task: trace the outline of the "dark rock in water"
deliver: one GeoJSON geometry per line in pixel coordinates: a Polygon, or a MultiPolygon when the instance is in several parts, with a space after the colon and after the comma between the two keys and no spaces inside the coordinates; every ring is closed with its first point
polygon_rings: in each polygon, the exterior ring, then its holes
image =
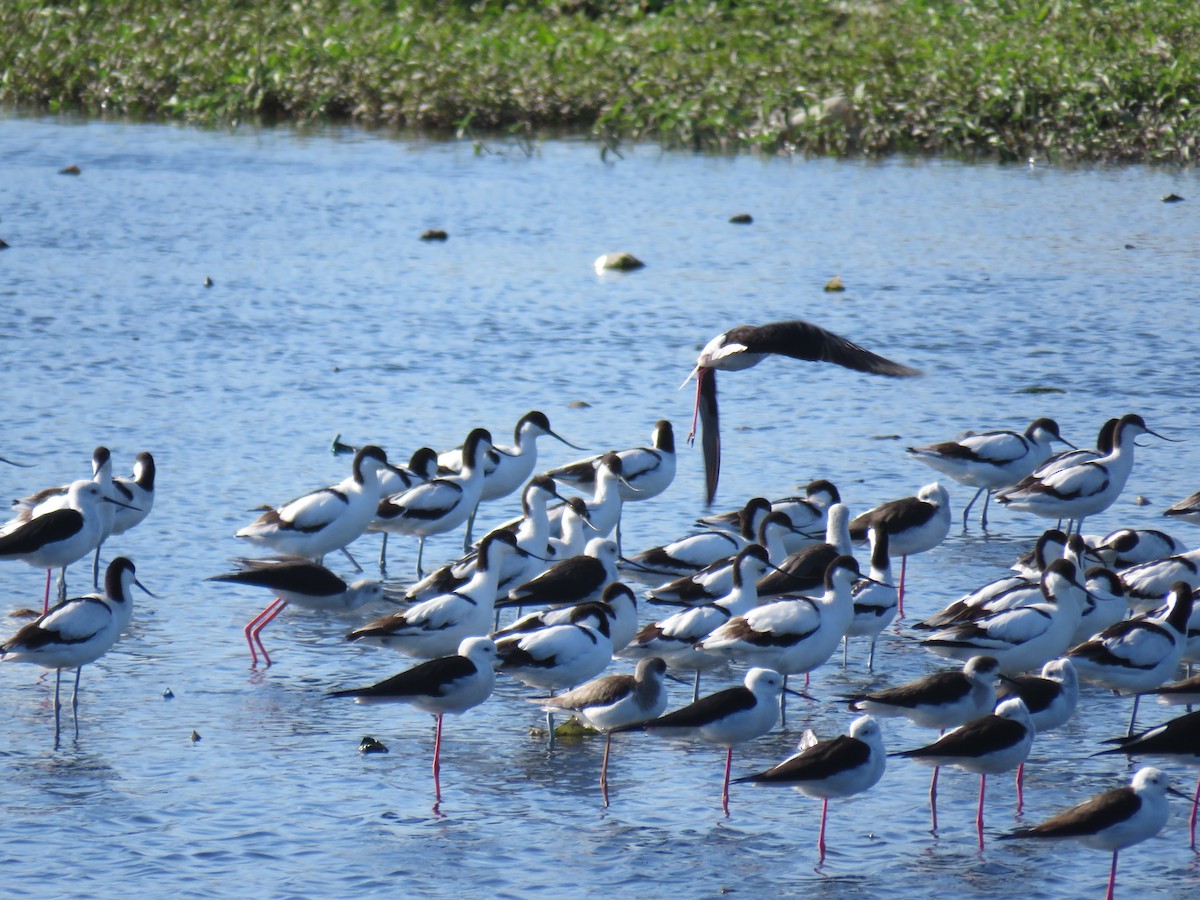
{"type": "Polygon", "coordinates": [[[576,401],[572,401],[566,405],[568,409],[587,409],[591,408],[591,404],[586,401],[578,400],[576,401]]]}
{"type": "Polygon", "coordinates": [[[168,687],[163,690],[162,696],[164,700],[169,700],[174,698],[173,691],[168,687]]]}
{"type": "Polygon", "coordinates": [[[189,738],[192,743],[200,742],[201,737],[197,731],[193,730],[189,738]]]}
{"type": "Polygon", "coordinates": [[[76,176],[81,174],[81,170],[78,166],[74,164],[59,170],[58,174],[67,175],[74,175],[76,176]]]}
{"type": "Polygon", "coordinates": [[[364,736],[361,741],[358,749],[360,753],[389,753],[388,748],[372,736],[364,736]]]}
{"type": "Polygon", "coordinates": [[[209,288],[214,287],[214,282],[212,278],[208,276],[206,276],[203,283],[204,287],[209,288]]]}
{"type": "Polygon", "coordinates": [[[1169,193],[1161,198],[1162,202],[1167,203],[1173,203],[1182,202],[1184,198],[1174,193],[1169,193]]]}
{"type": "Polygon", "coordinates": [[[444,241],[448,239],[448,233],[442,229],[432,228],[424,231],[420,236],[420,240],[425,241],[444,241]]]}
{"type": "Polygon", "coordinates": [[[1125,249],[1129,250],[1136,249],[1135,245],[1128,243],[1127,242],[1124,246],[1124,250],[1125,249]]]}
{"type": "Polygon", "coordinates": [[[643,268],[646,264],[628,252],[617,252],[615,253],[607,253],[597,258],[594,263],[594,267],[597,272],[605,270],[630,271],[643,268]]]}
{"type": "Polygon", "coordinates": [[[753,219],[751,215],[747,213],[733,215],[728,221],[733,224],[753,224],[753,219]]]}
{"type": "Polygon", "coordinates": [[[9,247],[11,245],[9,245],[2,239],[0,239],[0,249],[5,249],[9,247]]]}

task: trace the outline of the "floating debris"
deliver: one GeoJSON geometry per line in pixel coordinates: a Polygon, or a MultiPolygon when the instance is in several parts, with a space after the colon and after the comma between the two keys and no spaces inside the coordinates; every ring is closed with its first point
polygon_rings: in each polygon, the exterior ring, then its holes
{"type": "Polygon", "coordinates": [[[594,267],[597,272],[601,272],[605,270],[630,271],[644,267],[644,263],[631,254],[625,252],[603,254],[595,260],[594,267]]]}
{"type": "Polygon", "coordinates": [[[1183,202],[1185,198],[1174,193],[1169,193],[1161,198],[1161,201],[1165,203],[1172,203],[1183,202]]]}
{"type": "Polygon", "coordinates": [[[73,164],[59,170],[58,174],[77,176],[81,174],[81,169],[76,165],[73,164]]]}
{"type": "Polygon", "coordinates": [[[424,231],[420,236],[420,240],[425,241],[446,241],[448,238],[448,234],[444,229],[432,228],[424,231]]]}
{"type": "Polygon", "coordinates": [[[389,751],[386,746],[372,736],[367,735],[362,738],[358,749],[360,753],[388,753],[389,751]]]}
{"type": "Polygon", "coordinates": [[[567,404],[567,408],[572,409],[588,409],[592,408],[592,405],[586,401],[576,400],[577,401],[572,401],[567,404]]]}
{"type": "Polygon", "coordinates": [[[174,695],[172,690],[168,687],[163,690],[162,694],[163,700],[169,700],[174,699],[174,695]]]}
{"type": "Polygon", "coordinates": [[[1042,394],[1066,394],[1065,390],[1061,388],[1049,386],[1034,385],[1016,390],[1020,394],[1031,394],[1035,395],[1042,394]]]}
{"type": "Polygon", "coordinates": [[[209,276],[205,276],[203,284],[205,288],[210,288],[215,285],[213,279],[209,276]]]}
{"type": "Polygon", "coordinates": [[[1151,505],[1149,499],[1142,495],[1137,495],[1134,499],[1134,505],[1143,507],[1151,505]]]}
{"type": "Polygon", "coordinates": [[[193,730],[190,735],[190,740],[192,743],[196,743],[200,741],[201,737],[197,731],[193,730]]]}
{"type": "Polygon", "coordinates": [[[824,285],[824,291],[829,292],[841,292],[846,290],[845,286],[840,276],[834,276],[824,285]]]}
{"type": "Polygon", "coordinates": [[[733,224],[753,224],[753,217],[748,213],[742,213],[732,216],[728,221],[733,224]]]}
{"type": "Polygon", "coordinates": [[[0,239],[0,249],[5,249],[9,247],[10,245],[2,239],[0,239]]]}

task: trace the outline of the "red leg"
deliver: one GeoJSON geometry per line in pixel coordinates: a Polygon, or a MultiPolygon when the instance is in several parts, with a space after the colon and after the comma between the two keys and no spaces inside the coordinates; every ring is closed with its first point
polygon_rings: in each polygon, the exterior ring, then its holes
{"type": "Polygon", "coordinates": [[[46,580],[43,615],[45,615],[49,610],[49,596],[52,570],[47,568],[46,573],[46,580]]]}
{"type": "Polygon", "coordinates": [[[262,647],[261,640],[258,634],[263,626],[268,622],[286,605],[286,601],[276,598],[272,603],[250,621],[244,628],[244,632],[252,657],[252,665],[257,665],[257,655],[255,649],[255,641],[258,641],[259,648],[263,650],[264,658],[269,666],[270,661],[262,647]]]}
{"type": "Polygon", "coordinates": [[[696,376],[696,387],[693,420],[691,424],[691,428],[686,439],[688,444],[693,445],[696,431],[699,409],[701,401],[701,385],[704,375],[704,369],[698,369],[696,376]]]}
{"type": "Polygon", "coordinates": [[[824,798],[822,804],[822,812],[818,843],[820,862],[824,862],[826,851],[825,834],[828,799],[824,798]]]}
{"type": "Polygon", "coordinates": [[[732,754],[732,745],[727,750],[727,755],[722,796],[722,806],[725,816],[729,817],[729,787],[731,770],[732,754]]]}
{"type": "Polygon", "coordinates": [[[936,805],[937,791],[937,785],[939,768],[935,767],[933,771],[929,792],[929,796],[931,808],[931,820],[932,818],[931,830],[936,832],[938,826],[936,805]]]}
{"type": "Polygon", "coordinates": [[[261,639],[261,633],[270,622],[287,606],[287,600],[277,600],[273,610],[254,627],[253,632],[254,641],[255,640],[267,666],[271,665],[272,662],[261,639]]]}
{"type": "Polygon", "coordinates": [[[603,804],[606,809],[609,805],[607,785],[607,771],[611,746],[611,730],[606,736],[605,752],[603,758],[600,781],[602,794],[603,804]]]}
{"type": "Polygon", "coordinates": [[[986,783],[986,775],[981,775],[979,801],[976,819],[979,847],[982,852],[984,846],[984,838],[983,834],[984,820],[983,814],[986,783]]]}
{"type": "Polygon", "coordinates": [[[440,748],[442,732],[442,726],[443,716],[439,713],[437,720],[433,765],[433,773],[435,788],[435,800],[434,809],[436,810],[441,801],[440,786],[440,748]]]}
{"type": "Polygon", "coordinates": [[[1113,900],[1117,867],[1117,863],[1119,850],[1114,850],[1110,875],[1106,896],[1106,900],[1113,900]]]}
{"type": "Polygon", "coordinates": [[[1023,762],[1019,764],[1016,779],[1017,801],[1017,813],[1020,814],[1023,808],[1023,762]]]}

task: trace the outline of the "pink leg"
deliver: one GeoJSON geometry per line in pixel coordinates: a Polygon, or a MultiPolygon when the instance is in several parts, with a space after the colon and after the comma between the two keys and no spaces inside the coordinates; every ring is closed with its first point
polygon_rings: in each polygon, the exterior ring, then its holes
{"type": "Polygon", "coordinates": [[[46,580],[43,615],[45,615],[49,610],[49,597],[52,569],[46,569],[46,580]]]}
{"type": "Polygon", "coordinates": [[[271,662],[262,644],[260,634],[261,630],[286,606],[287,602],[277,597],[272,603],[248,623],[244,628],[244,632],[252,657],[252,665],[256,666],[258,661],[255,646],[256,641],[266,663],[269,666],[271,662]]]}
{"type": "Polygon", "coordinates": [[[1016,779],[1017,803],[1017,813],[1020,814],[1023,808],[1023,769],[1024,765],[1023,762],[1019,764],[1016,779]]]}
{"type": "Polygon", "coordinates": [[[938,825],[936,805],[937,793],[937,787],[939,768],[935,767],[933,771],[929,792],[929,796],[931,808],[931,820],[932,818],[931,830],[936,832],[938,825]]]}
{"type": "Polygon", "coordinates": [[[732,753],[732,745],[727,750],[722,800],[722,806],[725,816],[729,817],[729,787],[731,771],[732,753]]]}
{"type": "Polygon", "coordinates": [[[828,802],[828,798],[824,798],[822,805],[822,813],[818,843],[820,862],[824,861],[826,853],[825,833],[828,802]]]}
{"type": "Polygon", "coordinates": [[[1197,787],[1193,803],[1193,809],[1189,820],[1190,838],[1190,849],[1196,850],[1196,836],[1197,814],[1197,809],[1200,804],[1200,780],[1198,780],[1197,787]]]}
{"type": "Polygon", "coordinates": [[[904,618],[904,593],[907,557],[902,555],[901,575],[898,590],[898,618],[904,618]]]}
{"type": "Polygon", "coordinates": [[[983,834],[984,820],[983,815],[986,781],[986,775],[981,775],[979,802],[976,821],[979,845],[981,852],[984,847],[984,838],[983,834]]]}
{"type": "Polygon", "coordinates": [[[1117,867],[1117,863],[1119,850],[1114,850],[1109,882],[1105,900],[1113,900],[1117,867]]]}
{"type": "Polygon", "coordinates": [[[433,765],[433,772],[435,788],[435,800],[434,809],[436,810],[440,804],[441,800],[440,787],[440,748],[442,732],[442,724],[443,718],[440,713],[437,718],[433,765]]]}
{"type": "Polygon", "coordinates": [[[697,373],[694,412],[690,430],[686,439],[688,444],[693,445],[696,431],[699,409],[701,401],[701,384],[705,373],[705,369],[699,369],[697,373]]]}
{"type": "Polygon", "coordinates": [[[606,809],[609,805],[607,785],[607,773],[611,744],[611,732],[607,732],[605,750],[603,758],[600,781],[602,794],[603,804],[606,809]]]}

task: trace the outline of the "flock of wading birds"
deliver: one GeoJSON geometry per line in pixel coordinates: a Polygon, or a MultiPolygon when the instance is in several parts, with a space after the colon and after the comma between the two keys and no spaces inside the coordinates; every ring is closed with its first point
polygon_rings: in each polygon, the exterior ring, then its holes
{"type": "MultiPolygon", "coordinates": [[[[441,799],[439,769],[443,714],[465,712],[490,697],[498,670],[544,692],[548,739],[554,741],[553,714],[568,714],[608,737],[599,781],[605,806],[612,734],[631,730],[702,739],[727,748],[721,806],[728,816],[732,747],[769,732],[786,712],[787,678],[822,666],[852,636],[874,640],[903,610],[906,558],[939,545],[952,524],[947,491],[938,482],[851,519],[833,483],[816,480],[802,497],[751,500],[741,509],[702,518],[696,534],[626,557],[619,546],[621,504],[657,497],[675,478],[675,442],[670,422],[657,422],[651,446],[611,452],[534,475],[538,437],[561,438],[540,411],[519,420],[511,447],[495,445],[486,429],[472,430],[461,448],[441,454],[422,447],[405,466],[393,465],[380,447],[334,444],[334,451],[355,454],[349,478],[264,512],[236,535],[277,553],[211,579],[268,588],[276,599],[244,628],[253,663],[271,664],[261,632],[288,604],[347,611],[396,594],[376,579],[348,583],[320,564],[326,553],[341,552],[361,571],[346,547],[367,531],[383,533],[379,570],[385,575],[388,534],[418,537],[417,581],[405,590],[402,609],[350,632],[349,639],[388,647],[425,661],[373,686],[332,692],[364,702],[402,701],[437,716],[433,766],[436,808],[441,799]],[[478,505],[521,488],[523,515],[471,543],[478,505]],[[465,526],[464,557],[427,574],[422,569],[424,540],[465,526]],[[700,673],[728,661],[748,667],[743,685],[701,696],[700,673]],[[649,586],[644,599],[680,610],[643,626],[628,580],[649,586]],[[665,677],[693,677],[693,703],[668,714],[665,677]],[[638,659],[635,674],[603,674],[615,657],[638,659]],[[501,609],[544,606],[499,628],[501,609]],[[870,544],[869,573],[864,575],[852,552],[862,542],[870,544]]],[[[740,782],[787,785],[824,800],[818,846],[824,859],[827,800],[869,790],[883,775],[886,755],[913,758],[934,766],[929,798],[935,830],[938,766],[952,765],[981,775],[976,823],[981,847],[986,776],[1016,769],[1019,806],[1023,765],[1037,733],[1062,726],[1074,712],[1081,680],[1135,695],[1128,732],[1106,751],[1200,763],[1200,713],[1189,713],[1140,734],[1135,731],[1138,698],[1148,692],[1171,704],[1200,699],[1200,676],[1169,684],[1183,663],[1200,659],[1200,614],[1193,615],[1193,591],[1200,586],[1200,554],[1162,531],[1122,529],[1102,537],[1082,537],[1082,521],[1110,506],[1127,483],[1137,436],[1158,434],[1134,413],[1105,423],[1094,448],[1051,454],[1054,442],[1066,443],[1053,419],[1037,419],[1023,432],[993,431],[908,450],[910,455],[976,492],[962,519],[982,494],[984,528],[990,499],[1067,525],[1047,530],[1011,575],[981,587],[919,625],[927,650],[965,663],[892,688],[844,698],[861,716],[832,741],[807,736],[796,755],[740,782]],[[877,717],[902,716],[943,733],[927,747],[886,754],[877,717]]],[[[102,593],[66,599],[65,567],[90,555],[98,589],[100,545],[143,521],[153,506],[156,468],[149,452],[137,455],[132,478],[113,477],[109,451],[95,449],[92,477],[15,500],[16,516],[0,530],[0,557],[47,569],[43,614],[0,646],[0,658],[55,670],[55,748],[59,741],[61,671],[76,668],[72,707],[77,710],[80,670],[111,649],[131,619],[135,566],[122,556],[108,563],[102,593]],[[50,581],[59,568],[58,603],[50,607],[50,581]]],[[[774,354],[896,377],[919,374],[805,321],[733,328],[705,345],[696,366],[696,417],[702,427],[708,501],[714,498],[721,464],[715,371],[745,369],[774,354]]],[[[1156,768],[1142,768],[1131,781],[1007,838],[1069,837],[1112,852],[1111,897],[1119,849],[1157,834],[1168,818],[1168,777],[1156,768]]],[[[1166,516],[1200,525],[1200,492],[1165,511],[1166,516]]],[[[1189,825],[1194,848],[1199,783],[1189,825]]]]}

